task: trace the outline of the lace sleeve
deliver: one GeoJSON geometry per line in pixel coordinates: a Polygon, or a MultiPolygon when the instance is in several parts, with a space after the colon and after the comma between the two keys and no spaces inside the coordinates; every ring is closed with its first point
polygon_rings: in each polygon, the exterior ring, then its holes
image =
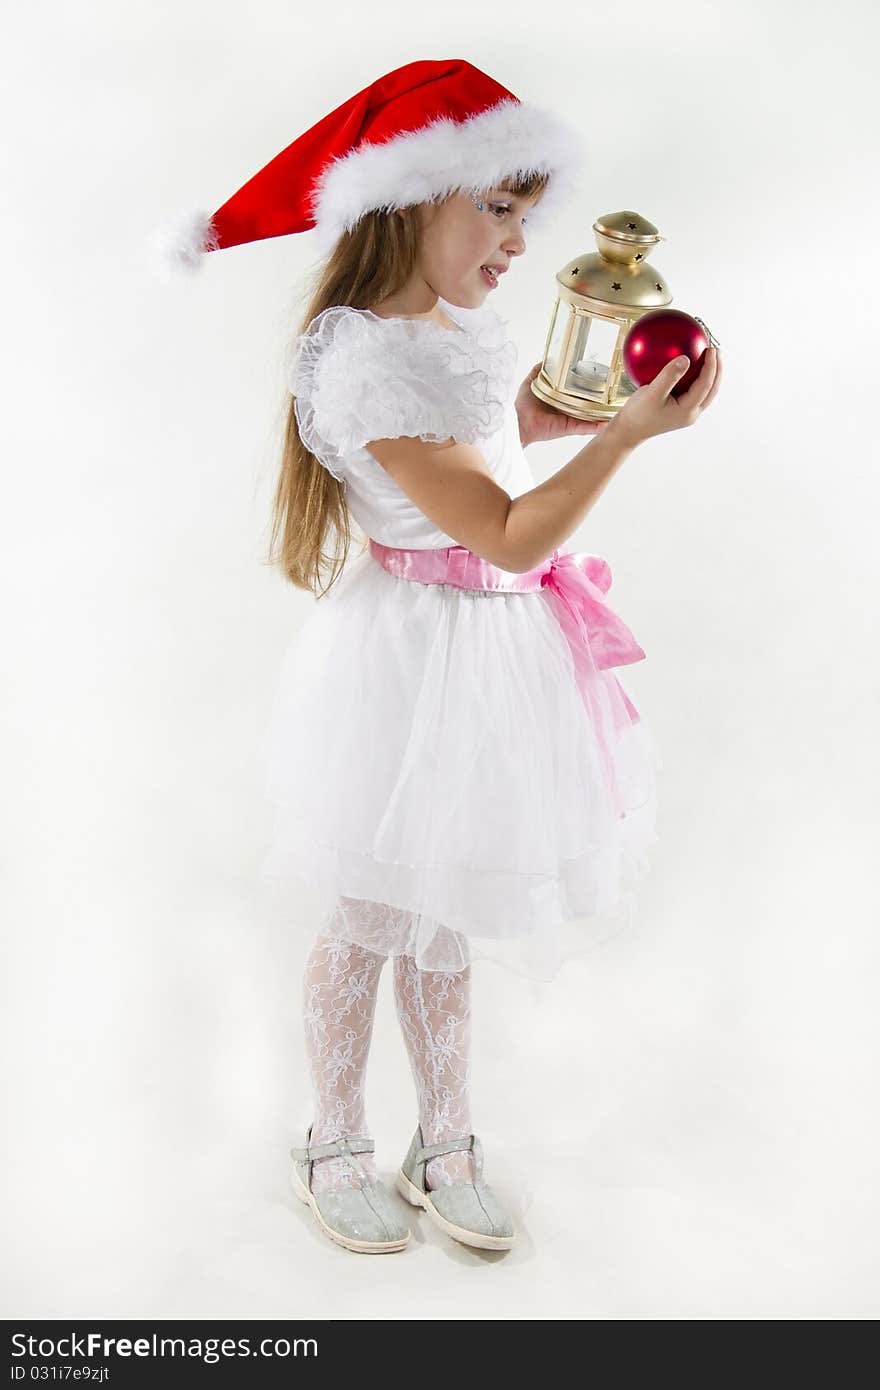
{"type": "Polygon", "coordinates": [[[345,456],[375,439],[411,436],[435,443],[452,437],[461,442],[474,442],[501,429],[511,390],[517,351],[504,322],[494,311],[475,316],[471,327],[458,332],[428,320],[383,319],[347,306],[332,306],[318,314],[297,339],[287,375],[298,426],[304,444],[336,478],[345,478],[345,456]]]}

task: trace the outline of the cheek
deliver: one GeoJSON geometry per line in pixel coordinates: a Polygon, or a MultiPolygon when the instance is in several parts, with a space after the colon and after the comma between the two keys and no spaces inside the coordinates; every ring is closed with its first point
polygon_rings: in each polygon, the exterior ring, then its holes
{"type": "Polygon", "coordinates": [[[464,237],[460,236],[455,242],[451,240],[444,246],[438,249],[438,266],[444,274],[453,278],[469,277],[472,273],[486,257],[487,253],[481,242],[475,240],[472,234],[464,237]]]}
{"type": "Polygon", "coordinates": [[[493,257],[497,248],[497,238],[492,235],[492,228],[488,226],[480,228],[480,234],[471,236],[468,240],[466,252],[463,259],[469,269],[478,268],[480,264],[493,257]]]}
{"type": "Polygon", "coordinates": [[[478,213],[473,208],[474,216],[470,216],[467,209],[464,216],[438,221],[436,229],[438,234],[431,244],[431,255],[432,267],[437,273],[454,278],[470,278],[483,262],[494,257],[498,244],[497,229],[489,219],[488,212],[478,213]]]}

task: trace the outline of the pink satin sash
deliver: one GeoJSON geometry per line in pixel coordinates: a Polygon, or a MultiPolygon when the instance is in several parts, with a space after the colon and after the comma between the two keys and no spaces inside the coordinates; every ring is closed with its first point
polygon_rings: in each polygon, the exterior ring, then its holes
{"type": "MultiPolygon", "coordinates": [[[[491,591],[528,592],[543,591],[571,650],[579,691],[596,725],[613,780],[613,762],[602,728],[603,721],[593,679],[598,671],[642,660],[646,655],[629,629],[604,600],[611,583],[611,570],[605,559],[589,553],[557,550],[543,563],[523,573],[505,571],[460,545],[436,549],[411,549],[388,547],[370,538],[369,551],[387,571],[399,577],[426,583],[444,583],[463,588],[491,591]]],[[[617,679],[612,675],[631,723],[639,722],[640,715],[617,679]]]]}

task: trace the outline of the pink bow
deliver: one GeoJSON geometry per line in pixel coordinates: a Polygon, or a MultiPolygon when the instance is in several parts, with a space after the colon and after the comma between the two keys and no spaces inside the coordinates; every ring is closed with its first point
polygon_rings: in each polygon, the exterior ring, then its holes
{"type": "Polygon", "coordinates": [[[549,568],[541,577],[541,583],[572,653],[577,684],[597,734],[609,783],[620,815],[625,813],[625,799],[619,786],[613,746],[627,722],[640,723],[639,713],[614,672],[610,677],[622,698],[623,710],[615,704],[610,715],[612,728],[607,727],[608,709],[596,690],[595,674],[599,670],[631,663],[644,658],[646,654],[622,619],[606,604],[604,596],[611,584],[611,569],[602,557],[582,552],[554,551],[549,568]]]}
{"type": "Polygon", "coordinates": [[[628,664],[643,659],[646,654],[622,619],[605,603],[604,595],[612,584],[609,564],[599,556],[583,552],[553,551],[549,568],[540,578],[571,648],[579,671],[590,671],[628,664]]]}

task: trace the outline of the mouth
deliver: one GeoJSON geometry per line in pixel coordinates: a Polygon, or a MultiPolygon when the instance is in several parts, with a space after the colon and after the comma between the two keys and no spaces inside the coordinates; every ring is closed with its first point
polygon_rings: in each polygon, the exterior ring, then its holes
{"type": "Polygon", "coordinates": [[[480,270],[485,282],[493,288],[497,287],[499,281],[499,277],[503,270],[493,269],[487,266],[481,266],[480,270]]]}

